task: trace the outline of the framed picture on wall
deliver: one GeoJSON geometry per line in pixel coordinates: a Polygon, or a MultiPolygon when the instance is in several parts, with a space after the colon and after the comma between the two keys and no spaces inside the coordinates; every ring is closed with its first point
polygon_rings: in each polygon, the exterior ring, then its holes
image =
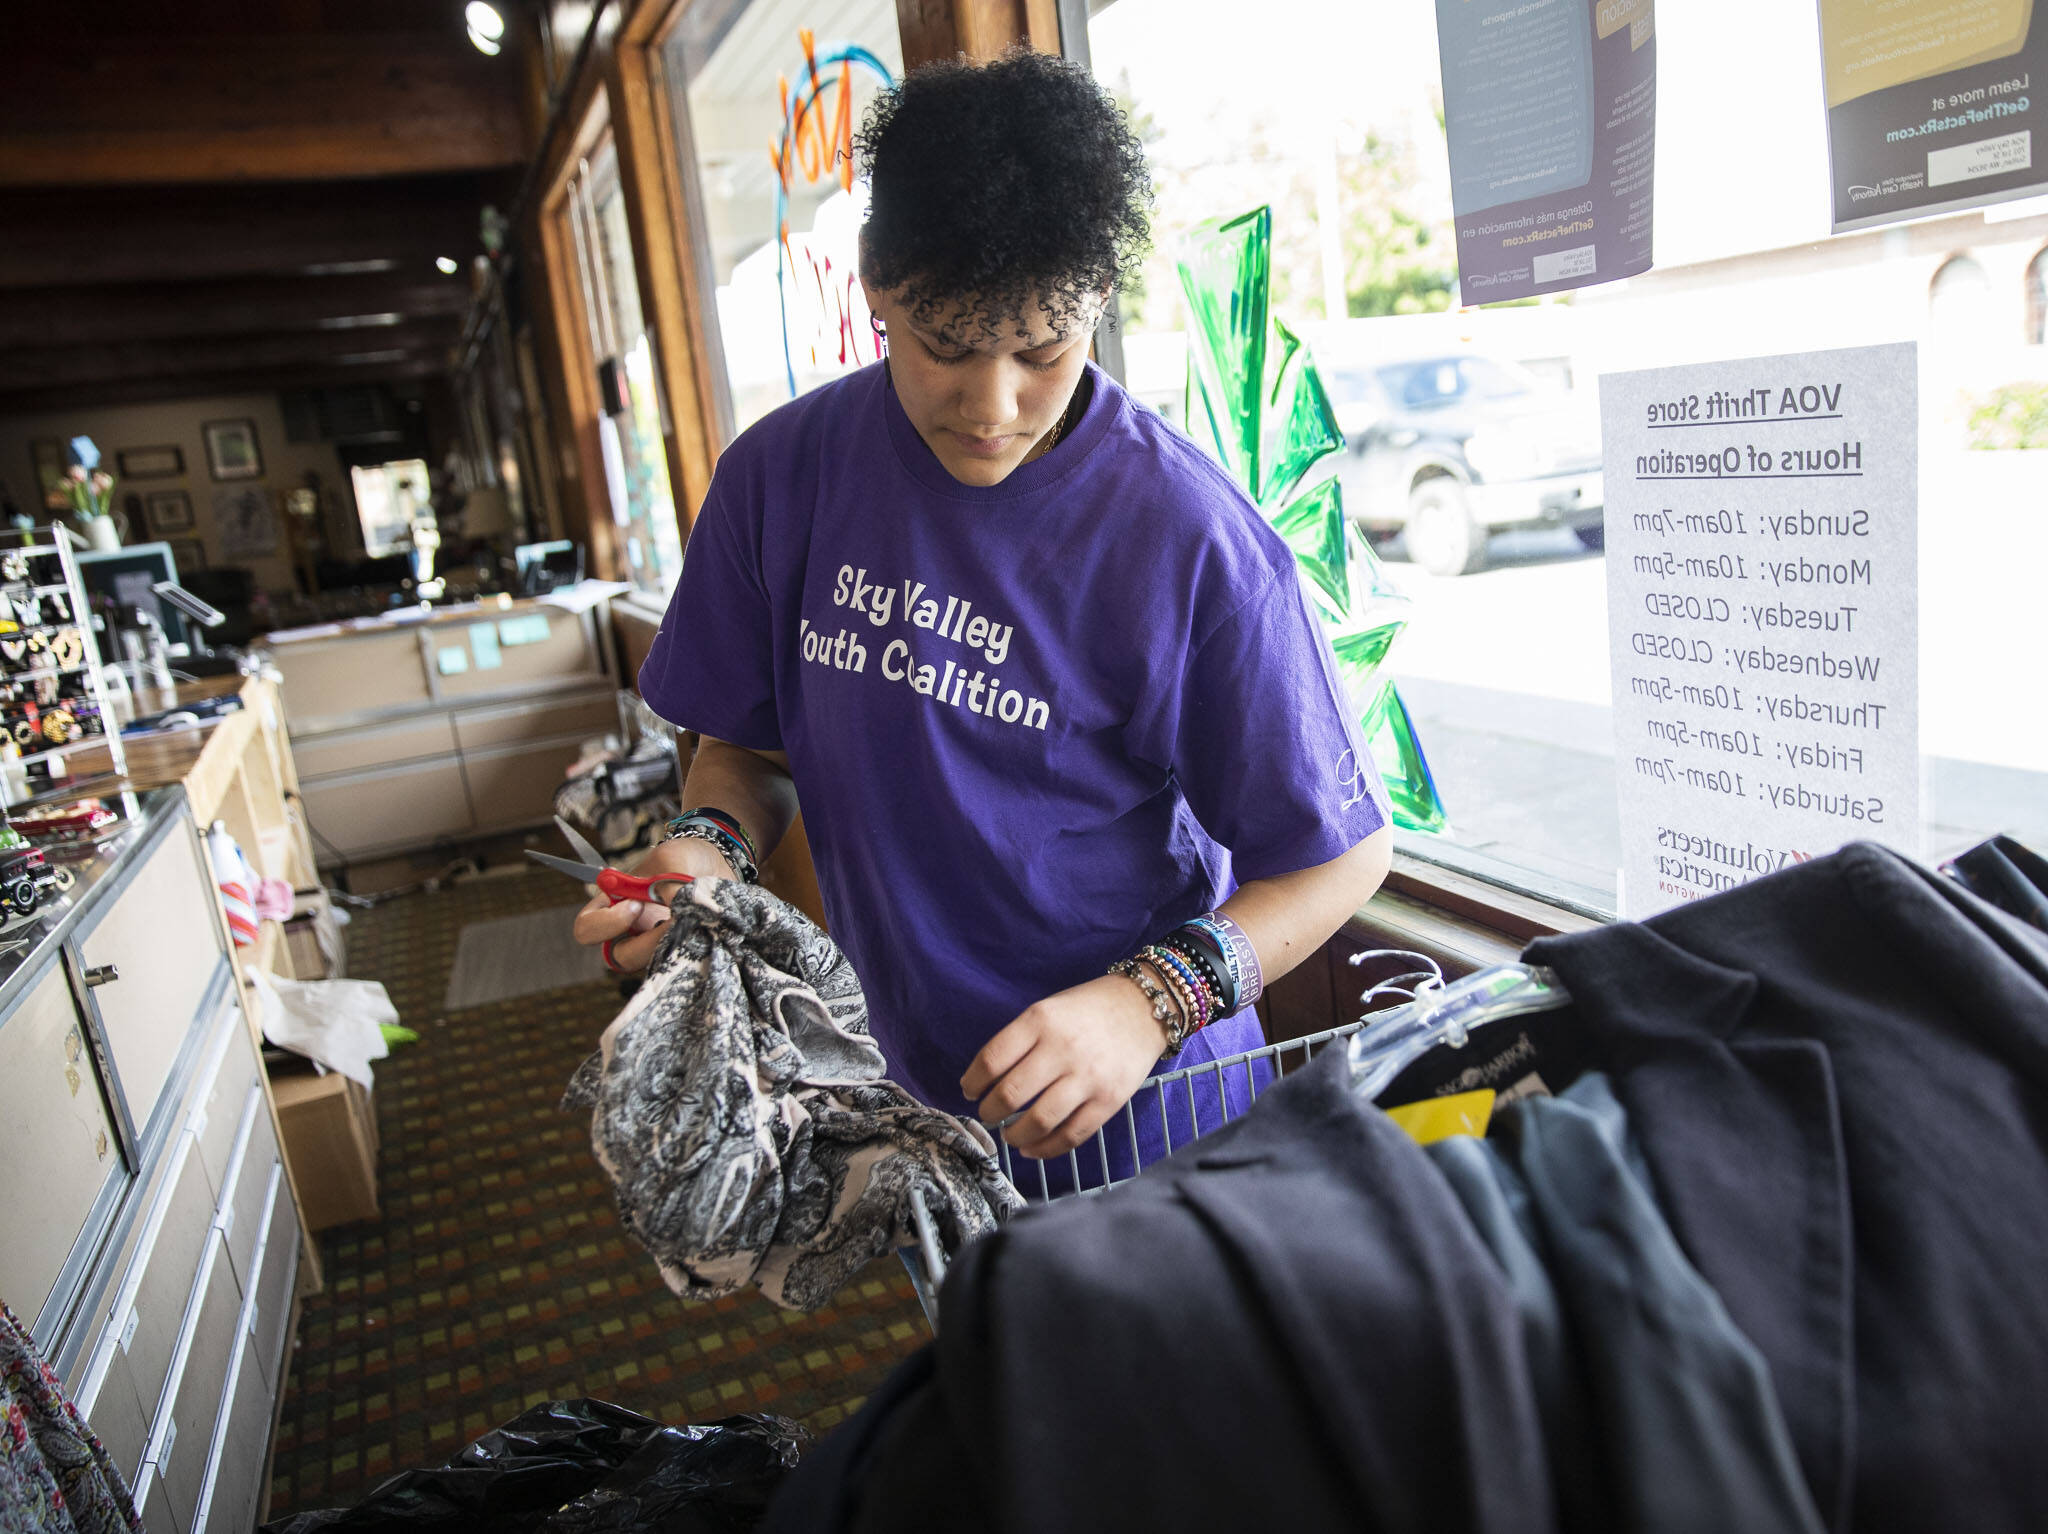
{"type": "Polygon", "coordinates": [[[207,565],[204,547],[200,541],[195,539],[170,539],[168,545],[177,571],[181,573],[206,569],[207,565]]]}
{"type": "Polygon", "coordinates": [[[152,535],[159,538],[172,534],[190,532],[195,525],[193,507],[188,493],[182,490],[150,492],[146,501],[149,529],[152,535]]]}
{"type": "Polygon", "coordinates": [[[247,486],[240,488],[215,491],[213,498],[214,539],[223,557],[231,562],[272,555],[277,551],[279,536],[278,521],[270,492],[261,486],[247,486]]]}
{"type": "Polygon", "coordinates": [[[64,492],[65,468],[65,446],[60,438],[32,439],[30,448],[36,483],[45,509],[62,511],[69,505],[64,492]]]}
{"type": "Polygon", "coordinates": [[[208,421],[202,427],[211,475],[216,481],[227,481],[262,478],[264,468],[254,422],[248,418],[208,421]]]}
{"type": "Polygon", "coordinates": [[[175,477],[183,474],[185,470],[182,450],[177,444],[118,450],[116,456],[120,474],[123,478],[140,479],[175,477]]]}

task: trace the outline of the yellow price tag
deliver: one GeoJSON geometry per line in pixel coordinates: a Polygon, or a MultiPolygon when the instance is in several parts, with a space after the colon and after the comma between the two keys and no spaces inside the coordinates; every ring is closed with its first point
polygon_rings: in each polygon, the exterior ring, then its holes
{"type": "Polygon", "coordinates": [[[1416,1102],[1387,1110],[1390,1118],[1420,1146],[1458,1135],[1483,1137],[1488,1127],[1496,1095],[1491,1088],[1416,1102]]]}

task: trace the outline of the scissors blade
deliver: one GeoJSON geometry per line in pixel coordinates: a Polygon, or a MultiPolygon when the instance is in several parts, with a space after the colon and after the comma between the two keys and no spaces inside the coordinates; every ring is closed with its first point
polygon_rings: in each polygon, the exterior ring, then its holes
{"type": "Polygon", "coordinates": [[[586,883],[594,882],[605,870],[602,865],[580,864],[548,854],[530,850],[526,853],[531,859],[551,869],[568,875],[586,883]]]}
{"type": "Polygon", "coordinates": [[[606,861],[604,855],[589,841],[563,818],[556,815],[555,824],[575,854],[589,864],[602,866],[606,861]]]}

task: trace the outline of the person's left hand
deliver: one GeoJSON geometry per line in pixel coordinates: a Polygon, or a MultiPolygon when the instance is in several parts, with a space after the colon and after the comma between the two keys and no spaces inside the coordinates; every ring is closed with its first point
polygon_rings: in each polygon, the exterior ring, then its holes
{"type": "Polygon", "coordinates": [[[1078,1147],[1097,1131],[1157,1067],[1166,1042],[1165,1028],[1153,1016],[1150,1000],[1127,977],[1109,974],[1062,992],[1033,1005],[994,1036],[975,1058],[960,1083],[965,1096],[977,1102],[978,1116],[990,1127],[1030,1106],[1001,1136],[1024,1155],[1044,1160],[1078,1147]]]}

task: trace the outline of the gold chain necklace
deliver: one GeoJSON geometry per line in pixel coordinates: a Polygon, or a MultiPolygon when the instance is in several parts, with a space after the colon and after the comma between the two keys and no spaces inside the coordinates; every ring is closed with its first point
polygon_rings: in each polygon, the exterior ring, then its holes
{"type": "Polygon", "coordinates": [[[1069,419],[1080,393],[1080,386],[1078,382],[1065,407],[1038,451],[1037,456],[1042,458],[1050,453],[1061,439],[1069,424],[1069,419]]]}

